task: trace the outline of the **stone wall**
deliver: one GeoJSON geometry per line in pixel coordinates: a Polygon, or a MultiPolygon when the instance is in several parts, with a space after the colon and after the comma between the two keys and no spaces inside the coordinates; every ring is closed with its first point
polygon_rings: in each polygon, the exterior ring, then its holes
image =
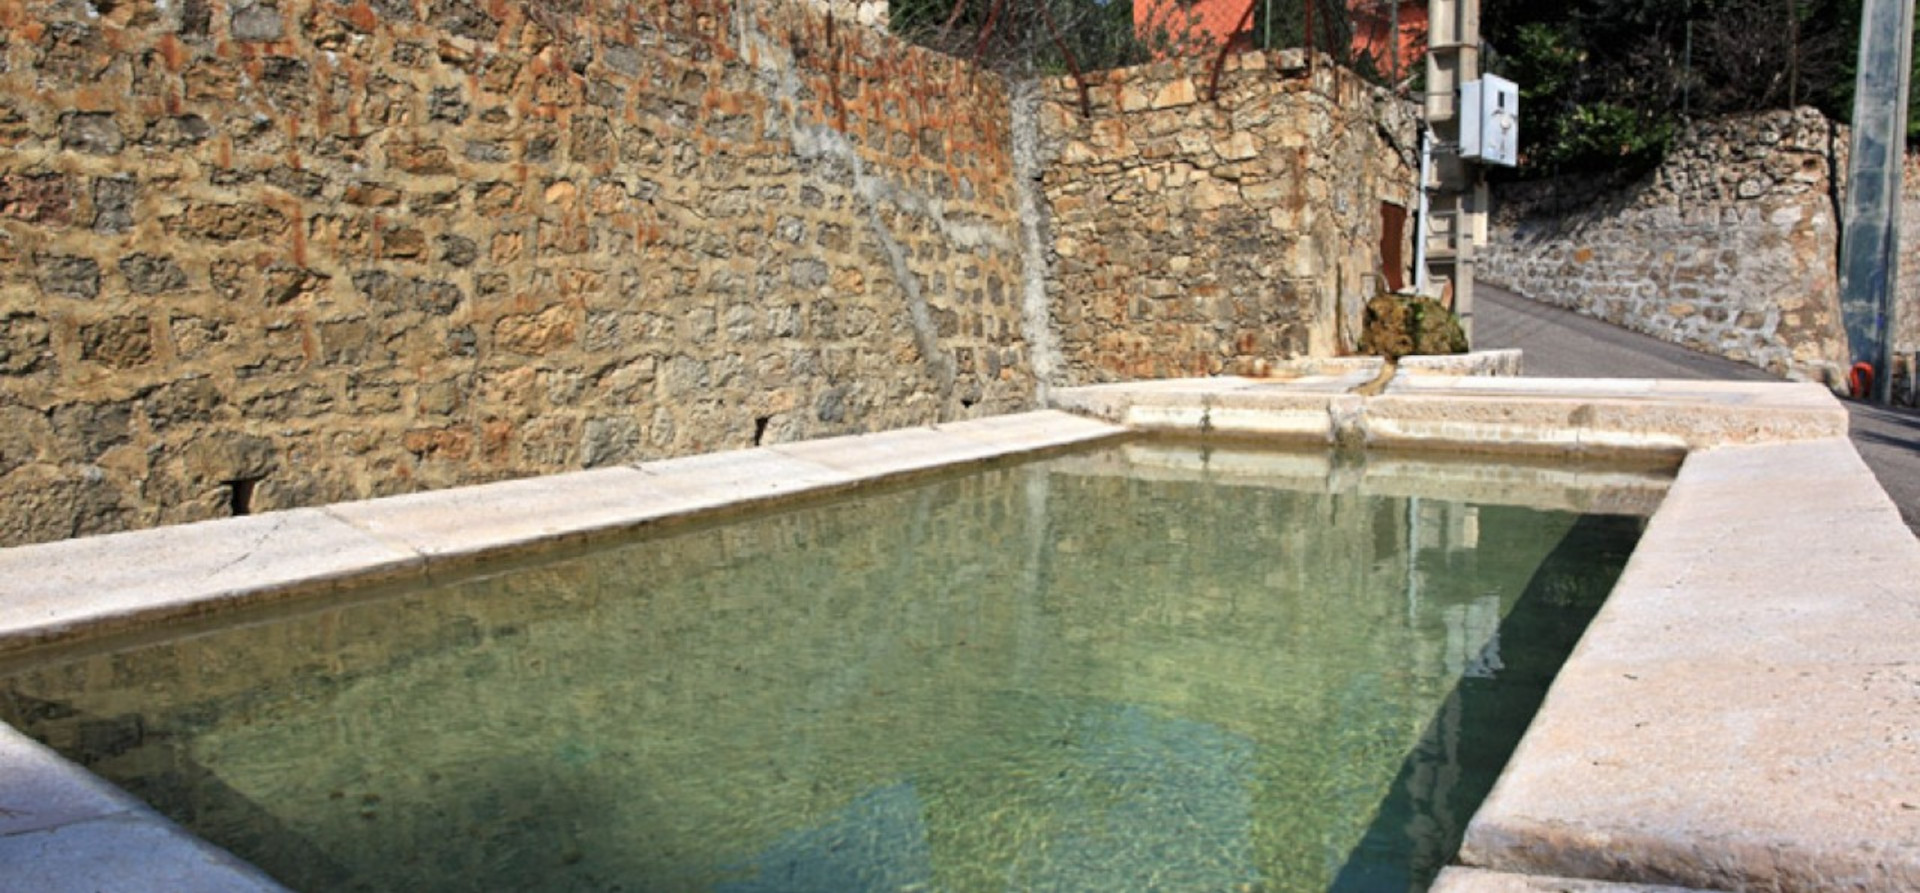
{"type": "Polygon", "coordinates": [[[997,79],[802,7],[717,0],[479,3],[468,0],[132,0],[115,4],[29,0],[0,5],[0,489],[0,545],[770,442],[1024,409],[1034,397],[1015,288],[1021,272],[1010,172],[1006,91],[997,79]]]}
{"type": "Polygon", "coordinates": [[[1489,244],[1479,250],[1478,279],[1702,351],[1742,361],[1788,377],[1836,383],[1848,360],[1839,314],[1836,265],[1838,250],[1833,159],[1838,149],[1834,126],[1816,111],[1805,109],[1701,123],[1682,139],[1656,171],[1634,182],[1618,183],[1576,177],[1497,188],[1489,244]]]}
{"type": "Polygon", "coordinates": [[[1897,273],[1891,339],[1895,353],[1910,356],[1920,354],[1920,153],[1910,152],[1905,156],[1902,175],[1902,198],[1899,222],[1899,268],[1897,273]]]}
{"type": "MultiPolygon", "coordinates": [[[[1416,170],[1414,112],[1321,58],[1311,68],[1303,52],[1233,56],[1221,74],[1218,102],[1209,101],[1209,58],[1162,63],[1092,76],[1086,116],[1072,80],[1052,82],[1038,113],[1052,307],[1061,364],[1055,382],[1069,384],[1251,371],[1276,358],[1341,355],[1353,346],[1363,303],[1382,287],[1382,203],[1410,207],[1416,170]]],[[[1392,237],[1409,259],[1406,232],[1392,237]]]]}

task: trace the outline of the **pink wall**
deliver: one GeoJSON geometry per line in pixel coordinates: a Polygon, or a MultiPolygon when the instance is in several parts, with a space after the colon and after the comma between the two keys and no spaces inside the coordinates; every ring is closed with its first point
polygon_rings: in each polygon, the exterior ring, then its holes
{"type": "MultiPolygon", "coordinates": [[[[1249,8],[1257,0],[1136,0],[1133,8],[1136,32],[1149,39],[1163,31],[1171,40],[1166,46],[1155,47],[1159,56],[1184,55],[1214,50],[1229,40],[1251,46],[1250,27],[1242,30],[1249,8]]],[[[1393,5],[1399,4],[1399,72],[1392,80],[1404,79],[1424,57],[1427,27],[1427,7],[1423,0],[1349,0],[1354,27],[1351,50],[1354,58],[1370,57],[1378,71],[1387,72],[1393,67],[1393,5]]]]}

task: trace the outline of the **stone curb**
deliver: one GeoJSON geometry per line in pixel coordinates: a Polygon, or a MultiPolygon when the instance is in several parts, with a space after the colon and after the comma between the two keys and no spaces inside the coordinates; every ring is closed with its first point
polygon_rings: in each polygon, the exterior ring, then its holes
{"type": "MultiPolygon", "coordinates": [[[[1507,437],[1494,447],[1551,454],[1597,451],[1690,455],[1616,591],[1560,677],[1494,793],[1470,825],[1463,861],[1501,872],[1612,883],[1677,883],[1728,888],[1853,883],[1872,890],[1920,884],[1920,752],[1920,687],[1906,644],[1920,639],[1920,549],[1846,440],[1846,412],[1817,385],[1470,379],[1402,375],[1378,398],[1349,394],[1368,374],[1340,371],[1284,383],[1238,378],[1061,389],[1057,405],[1096,419],[1045,412],[750,450],[0,551],[0,651],[160,617],[205,613],[247,601],[413,574],[450,561],[1014,455],[1152,430],[1328,444],[1486,449],[1471,436],[1507,437]]],[[[0,803],[97,799],[101,782],[56,758],[60,772],[35,769],[32,749],[0,747],[0,803]],[[48,779],[63,795],[32,788],[48,779]]],[[[0,845],[19,845],[33,866],[63,864],[34,829],[0,830],[0,845]]],[[[181,834],[156,816],[111,805],[87,817],[181,834]]],[[[181,886],[227,889],[228,856],[181,886]]],[[[47,873],[51,890],[95,888],[84,873],[71,882],[47,873]]],[[[101,835],[86,846],[121,846],[101,835]]]]}
{"type": "Polygon", "coordinates": [[[1843,407],[1823,388],[1814,384],[1657,382],[1649,380],[1567,380],[1399,375],[1380,396],[1364,397],[1351,392],[1366,380],[1358,373],[1309,377],[1284,383],[1235,378],[1170,383],[1148,390],[1112,385],[1057,390],[1052,397],[1055,406],[1147,431],[1186,432],[1355,447],[1566,453],[1670,453],[1723,445],[1846,436],[1848,419],[1843,407]]]}
{"type": "Polygon", "coordinates": [[[1354,375],[1326,374],[1284,387],[1246,379],[1160,383],[1151,389],[1105,386],[1057,391],[1058,405],[1137,427],[1373,448],[1415,445],[1557,454],[1608,453],[1685,455],[1684,464],[1613,593],[1569,659],[1489,799],[1471,820],[1459,861],[1488,872],[1448,874],[1443,890],[1649,890],[1660,884],[1707,889],[1920,889],[1920,694],[1913,643],[1920,640],[1920,547],[1850,443],[1846,411],[1823,387],[1809,384],[1397,376],[1380,397],[1350,393],[1354,375]]]}
{"type": "Polygon", "coordinates": [[[1122,427],[1054,411],[1036,412],[417,493],[357,502],[0,549],[0,654],[79,635],[104,632],[164,619],[209,613],[265,599],[423,574],[452,560],[499,555],[647,525],[1030,453],[1124,436],[1122,427]]]}
{"type": "Polygon", "coordinates": [[[101,780],[5,724],[0,724],[0,867],[0,891],[191,890],[219,893],[286,889],[251,866],[191,834],[126,793],[101,780]]]}
{"type": "MultiPolygon", "coordinates": [[[[1124,428],[1058,412],[1039,412],[616,467],[0,550],[0,656],[53,642],[232,609],[243,605],[414,576],[460,561],[515,552],[598,534],[937,471],[1000,458],[1124,436],[1124,428]]],[[[250,866],[188,833],[134,799],[0,722],[0,893],[142,888],[217,891],[259,891],[283,889],[250,866]]]]}
{"type": "Polygon", "coordinates": [[[1674,466],[1669,463],[1567,467],[1555,462],[1512,462],[1490,467],[1484,461],[1417,453],[1368,454],[1361,462],[1340,461],[1326,453],[1289,453],[1230,443],[1211,445],[1201,460],[1189,450],[1147,439],[1121,445],[1117,457],[1106,453],[1062,458],[1054,466],[1064,472],[1091,476],[1114,475],[1165,481],[1206,480],[1216,484],[1230,484],[1240,477],[1268,487],[1278,480],[1301,492],[1350,493],[1385,497],[1483,501],[1553,511],[1649,516],[1657,510],[1671,483],[1674,466]]]}
{"type": "Polygon", "coordinates": [[[1469,825],[1460,861],[1500,871],[1726,889],[1920,890],[1920,678],[1914,643],[1920,641],[1920,548],[1847,439],[1723,447],[1692,452],[1609,599],[1566,664],[1493,792],[1469,825]]]}
{"type": "Polygon", "coordinates": [[[1456,866],[1444,869],[1429,889],[1429,893],[1706,893],[1692,888],[1593,881],[1502,873],[1456,866]]]}

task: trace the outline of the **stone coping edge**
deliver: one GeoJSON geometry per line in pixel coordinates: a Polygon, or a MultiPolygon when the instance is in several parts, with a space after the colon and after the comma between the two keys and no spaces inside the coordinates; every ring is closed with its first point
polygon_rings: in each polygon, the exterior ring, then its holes
{"type": "MultiPolygon", "coordinates": [[[[704,518],[743,508],[1124,437],[1126,428],[1060,412],[1042,411],[623,466],[11,548],[0,550],[0,655],[279,599],[428,575],[463,563],[670,521],[704,518]]],[[[284,889],[255,868],[189,833],[128,795],[0,722],[0,889],[54,893],[139,888],[209,891],[263,891],[284,889]]]]}
{"type": "Polygon", "coordinates": [[[1505,873],[1455,866],[1443,870],[1429,889],[1429,893],[1704,893],[1694,888],[1584,880],[1505,873]]]}
{"type": "Polygon", "coordinates": [[[1822,386],[1809,383],[1696,382],[1617,379],[1571,380],[1400,374],[1376,397],[1353,392],[1366,380],[1358,373],[1311,376],[1286,382],[1234,377],[1059,389],[1050,396],[1055,407],[1147,431],[1181,432],[1360,448],[1407,448],[1547,454],[1683,454],[1692,450],[1726,445],[1847,436],[1848,418],[1843,406],[1822,386]]]}
{"type": "Polygon", "coordinates": [[[1690,453],[1614,589],[1561,671],[1491,794],[1469,823],[1459,861],[1497,871],[1715,889],[1895,891],[1920,889],[1920,638],[1920,545],[1847,439],[1721,446],[1690,453]]]}
{"type": "Polygon", "coordinates": [[[1437,890],[1506,891],[1920,889],[1920,724],[1920,546],[1849,441],[1845,409],[1822,387],[1811,384],[1397,376],[1378,397],[1354,394],[1353,374],[1327,374],[1281,386],[1246,378],[1099,386],[1056,391],[1055,405],[1136,427],[1362,447],[1423,444],[1552,454],[1653,453],[1684,455],[1681,468],[1617,585],[1561,671],[1493,791],[1469,823],[1459,861],[1437,890]]]}
{"type": "Polygon", "coordinates": [[[265,599],[426,575],[459,560],[508,555],[668,521],[692,519],[1010,457],[1076,446],[1128,435],[1124,427],[1059,412],[1043,411],[686,457],[255,515],[0,549],[0,655],[161,620],[202,615],[265,599]]]}
{"type": "Polygon", "coordinates": [[[1678,465],[1662,457],[1644,462],[1610,461],[1601,463],[1516,457],[1500,463],[1430,451],[1374,451],[1352,458],[1325,451],[1280,452],[1244,441],[1168,436],[1127,442],[1112,452],[1073,455],[1054,460],[1056,472],[1089,476],[1114,476],[1163,481],[1201,481],[1227,486],[1242,481],[1258,487],[1282,486],[1299,492],[1488,502],[1545,510],[1650,517],[1664,498],[1678,465]],[[1196,456],[1190,445],[1203,443],[1207,448],[1196,456]]]}
{"type": "Polygon", "coordinates": [[[261,893],[286,889],[255,868],[186,831],[125,792],[101,780],[9,726],[0,723],[0,867],[0,891],[192,890],[213,893],[261,893]]]}
{"type": "MultiPolygon", "coordinates": [[[[1845,449],[1854,493],[1862,476],[1879,501],[1864,510],[1875,531],[1897,530],[1910,552],[1914,543],[1846,440],[1846,413],[1818,386],[1621,381],[1603,382],[1398,376],[1381,397],[1347,393],[1367,376],[1349,372],[1286,382],[1228,378],[1054,390],[1051,411],[777,446],[10,549],[0,551],[0,652],[168,616],[189,616],[248,601],[427,573],[449,562],[750,505],[1124,436],[1133,430],[1174,431],[1336,445],[1484,449],[1473,437],[1516,438],[1500,447],[1547,453],[1708,451],[1730,444],[1809,442],[1828,453],[1845,449]],[[85,592],[89,605],[66,604],[85,592]]],[[[114,801],[61,826],[165,838],[186,833],[92,776],[0,725],[0,806],[20,817],[12,802],[49,803],[104,797],[114,801]]],[[[97,889],[146,870],[114,861],[127,836],[81,835],[64,851],[44,843],[49,823],[28,817],[31,828],[0,823],[0,852],[10,866],[51,867],[35,890],[97,889]],[[63,874],[64,858],[97,866],[96,873],[63,874]]],[[[1519,874],[1632,884],[1575,857],[1554,856],[1555,837],[1532,837],[1526,825],[1498,826],[1484,807],[1471,823],[1464,857],[1495,863],[1521,851],[1533,855],[1519,874]]],[[[277,889],[272,883],[208,844],[177,842],[203,863],[175,886],[198,889],[277,889]]],[[[1538,718],[1494,793],[1505,802],[1526,803],[1510,779],[1541,764],[1538,718]]],[[[1689,457],[1674,488],[1684,492],[1714,474],[1714,463],[1689,457]]],[[[1654,863],[1644,871],[1665,880],[1692,877],[1654,863]]],[[[1541,716],[1555,706],[1574,671],[1557,681],[1541,716]]],[[[1669,510],[1663,506],[1649,531],[1667,535],[1669,510]]],[[[1819,504],[1824,480],[1800,494],[1819,504]]],[[[1691,853],[1713,856],[1712,836],[1691,853]]],[[[1796,557],[1775,547],[1774,564],[1796,557]]],[[[1900,552],[1900,569],[1918,559],[1900,552]]],[[[1591,629],[1575,657],[1588,652],[1591,629]]],[[[1884,596],[1885,580],[1868,588],[1884,596]]]]}

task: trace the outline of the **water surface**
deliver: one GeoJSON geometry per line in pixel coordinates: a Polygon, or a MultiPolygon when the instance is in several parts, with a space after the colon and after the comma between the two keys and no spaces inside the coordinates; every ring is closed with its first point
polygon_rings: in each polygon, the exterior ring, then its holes
{"type": "Polygon", "coordinates": [[[294,887],[309,890],[900,891],[904,890],[1419,890],[1446,861],[1567,651],[1605,595],[1641,528],[1639,518],[1571,513],[1300,484],[1299,463],[1252,454],[1122,447],[882,491],[482,574],[405,594],[303,609],[140,649],[65,655],[0,681],[0,715],[294,887]]]}

